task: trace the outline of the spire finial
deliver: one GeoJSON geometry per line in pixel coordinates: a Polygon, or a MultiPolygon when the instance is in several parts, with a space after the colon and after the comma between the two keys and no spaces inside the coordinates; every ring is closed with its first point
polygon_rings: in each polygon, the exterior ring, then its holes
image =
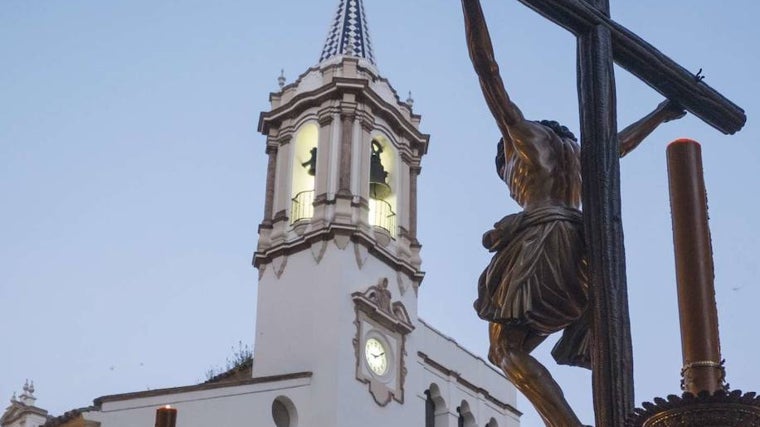
{"type": "Polygon", "coordinates": [[[412,93],[410,90],[408,93],[408,96],[405,102],[410,108],[410,110],[413,106],[414,102],[413,96],[412,98],[412,93]]]}
{"type": "MultiPolygon", "coordinates": [[[[33,406],[36,400],[36,398],[33,393],[34,393],[34,388],[33,381],[31,382],[27,379],[24,384],[23,388],[23,392],[20,396],[19,402],[25,405],[29,406],[33,406]]],[[[15,392],[14,397],[15,399],[15,392]]]]}
{"type": "Polygon", "coordinates": [[[370,63],[375,64],[374,55],[368,29],[363,0],[339,0],[337,9],[320,58],[320,63],[332,57],[341,55],[359,57],[367,59],[370,63]]]}
{"type": "Polygon", "coordinates": [[[281,73],[279,77],[277,78],[278,84],[281,89],[284,87],[286,80],[285,76],[284,75],[284,69],[281,69],[281,73]]]}

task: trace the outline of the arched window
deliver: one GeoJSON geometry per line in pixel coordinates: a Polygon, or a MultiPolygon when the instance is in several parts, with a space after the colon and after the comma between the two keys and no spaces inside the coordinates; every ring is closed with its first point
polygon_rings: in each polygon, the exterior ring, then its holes
{"type": "Polygon", "coordinates": [[[396,199],[397,175],[396,152],[389,140],[382,135],[377,135],[371,139],[370,161],[369,199],[369,224],[385,229],[393,238],[396,234],[396,199]]]}
{"type": "Polygon", "coordinates": [[[460,405],[457,409],[459,415],[458,420],[458,427],[476,427],[476,422],[474,416],[471,411],[468,403],[463,400],[460,405]]]}
{"type": "Polygon", "coordinates": [[[298,417],[295,406],[291,400],[284,396],[279,396],[272,402],[272,417],[276,427],[297,427],[298,417]]]}
{"type": "Polygon", "coordinates": [[[426,397],[425,406],[425,427],[435,427],[435,409],[436,407],[434,399],[432,397],[429,389],[424,392],[426,397]]]}
{"type": "Polygon", "coordinates": [[[314,187],[315,183],[318,135],[319,129],[316,123],[308,122],[300,127],[295,136],[292,151],[293,155],[292,162],[291,203],[291,210],[290,215],[292,224],[301,219],[307,219],[313,217],[314,187]]]}
{"type": "Polygon", "coordinates": [[[486,427],[498,427],[498,425],[497,421],[493,418],[492,417],[486,425],[486,427]]]}
{"type": "Polygon", "coordinates": [[[448,418],[448,408],[442,396],[439,388],[435,383],[431,383],[428,389],[424,392],[426,397],[425,412],[425,427],[449,427],[448,418]]]}

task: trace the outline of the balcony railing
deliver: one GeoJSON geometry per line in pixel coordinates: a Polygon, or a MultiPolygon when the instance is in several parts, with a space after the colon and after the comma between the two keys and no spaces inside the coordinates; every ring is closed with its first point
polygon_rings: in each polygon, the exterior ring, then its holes
{"type": "Polygon", "coordinates": [[[369,220],[371,225],[377,226],[382,228],[389,232],[391,236],[395,238],[396,234],[396,215],[389,203],[383,200],[373,199],[369,199],[369,220]]]}
{"type": "Polygon", "coordinates": [[[291,218],[291,224],[303,219],[307,219],[312,217],[314,212],[313,204],[314,198],[314,190],[306,190],[298,193],[292,199],[290,216],[291,218]]]}

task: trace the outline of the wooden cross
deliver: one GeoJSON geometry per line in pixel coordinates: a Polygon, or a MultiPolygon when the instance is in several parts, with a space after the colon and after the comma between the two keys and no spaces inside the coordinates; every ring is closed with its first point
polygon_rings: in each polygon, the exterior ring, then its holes
{"type": "Polygon", "coordinates": [[[546,18],[572,32],[578,40],[577,58],[583,185],[583,206],[586,238],[590,265],[590,276],[594,333],[593,370],[592,377],[596,426],[622,426],[634,407],[633,366],[626,282],[620,195],[619,158],[616,118],[616,102],[613,60],[666,97],[677,102],[688,111],[722,132],[732,134],[741,129],[746,120],[744,111],[636,35],[609,18],[609,0],[519,0],[546,18]]]}

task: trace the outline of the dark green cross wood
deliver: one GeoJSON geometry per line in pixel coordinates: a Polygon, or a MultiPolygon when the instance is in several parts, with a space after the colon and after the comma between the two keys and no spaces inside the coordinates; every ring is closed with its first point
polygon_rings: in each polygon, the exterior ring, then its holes
{"type": "Polygon", "coordinates": [[[577,59],[583,186],[583,205],[586,239],[589,257],[594,339],[592,362],[595,417],[597,426],[622,426],[634,407],[633,364],[629,318],[621,210],[615,87],[613,61],[668,98],[677,102],[688,111],[722,132],[730,135],[741,129],[746,120],[744,111],[649,44],[609,18],[609,0],[518,0],[543,16],[573,33],[578,40],[577,59]]]}

